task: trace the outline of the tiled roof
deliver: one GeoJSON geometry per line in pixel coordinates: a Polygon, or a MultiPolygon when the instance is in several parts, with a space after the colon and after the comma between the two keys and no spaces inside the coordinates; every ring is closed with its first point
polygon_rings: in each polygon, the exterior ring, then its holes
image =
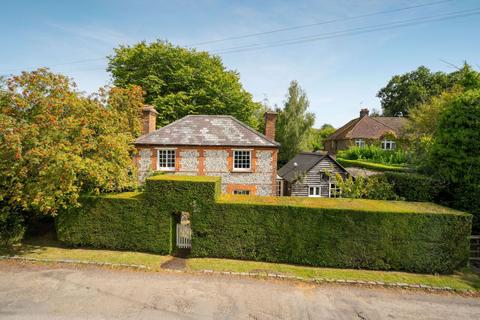
{"type": "Polygon", "coordinates": [[[140,137],[136,139],[135,144],[140,145],[166,145],[175,146],[179,145],[200,146],[216,146],[261,147],[279,147],[278,143],[258,132],[231,116],[225,115],[189,115],[170,124],[140,137]]]}
{"type": "Polygon", "coordinates": [[[391,132],[397,136],[401,135],[404,128],[408,121],[408,119],[401,117],[371,117],[367,115],[363,117],[352,120],[334,132],[327,140],[331,140],[354,139],[358,138],[371,139],[380,139],[386,132],[391,132]]]}

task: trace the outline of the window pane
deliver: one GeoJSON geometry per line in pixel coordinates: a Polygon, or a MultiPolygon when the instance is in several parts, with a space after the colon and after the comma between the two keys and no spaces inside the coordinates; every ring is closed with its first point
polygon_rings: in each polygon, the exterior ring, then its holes
{"type": "Polygon", "coordinates": [[[234,169],[250,169],[251,165],[251,152],[248,150],[235,150],[234,153],[234,169]]]}
{"type": "Polygon", "coordinates": [[[234,195],[249,195],[250,193],[250,191],[248,190],[234,190],[234,195]]]}
{"type": "Polygon", "coordinates": [[[175,168],[175,150],[161,149],[159,150],[158,151],[158,158],[159,168],[166,169],[171,169],[175,168]]]}

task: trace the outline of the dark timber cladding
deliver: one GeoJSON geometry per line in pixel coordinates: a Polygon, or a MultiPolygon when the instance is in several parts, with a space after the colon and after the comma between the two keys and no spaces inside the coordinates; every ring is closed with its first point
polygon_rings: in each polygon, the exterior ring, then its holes
{"type": "Polygon", "coordinates": [[[308,151],[297,155],[278,171],[278,175],[284,179],[290,186],[291,196],[300,196],[305,197],[309,196],[308,191],[309,186],[319,186],[320,187],[322,197],[329,197],[329,188],[330,180],[329,176],[324,173],[327,172],[333,175],[337,173],[344,175],[348,172],[328,154],[317,152],[309,153],[308,151]]]}

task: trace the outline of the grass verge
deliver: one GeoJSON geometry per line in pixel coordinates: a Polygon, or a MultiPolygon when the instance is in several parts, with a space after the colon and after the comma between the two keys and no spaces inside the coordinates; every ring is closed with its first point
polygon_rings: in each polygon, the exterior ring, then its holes
{"type": "Polygon", "coordinates": [[[58,242],[52,240],[38,239],[27,241],[19,245],[16,245],[11,248],[0,248],[0,255],[14,255],[20,257],[41,259],[64,260],[76,260],[105,263],[122,264],[143,265],[154,271],[159,271],[162,263],[170,259],[172,257],[147,253],[124,251],[105,250],[81,248],[68,248],[63,246],[58,242]]]}
{"type": "Polygon", "coordinates": [[[462,270],[452,275],[432,275],[397,272],[376,271],[347,269],[319,268],[272,263],[210,258],[192,258],[187,261],[187,269],[193,271],[203,270],[207,269],[217,271],[279,273],[285,275],[291,275],[306,278],[324,278],[338,280],[347,280],[378,281],[387,283],[401,283],[425,285],[436,287],[448,287],[458,290],[469,290],[480,291],[480,275],[469,269],[462,270]]]}
{"type": "MultiPolygon", "coordinates": [[[[448,287],[458,290],[467,290],[480,291],[480,274],[468,269],[461,270],[452,275],[431,275],[395,272],[325,268],[319,268],[273,263],[211,258],[192,258],[187,260],[187,271],[198,271],[205,270],[241,272],[275,273],[302,277],[306,279],[313,278],[324,278],[336,280],[348,280],[377,281],[393,283],[401,283],[425,285],[436,287],[448,287]]],[[[152,271],[161,271],[160,265],[172,257],[139,252],[120,251],[64,247],[59,242],[49,239],[35,239],[26,241],[11,248],[0,248],[0,255],[13,255],[26,258],[61,260],[79,260],[92,262],[124,264],[144,265],[152,271]]]]}

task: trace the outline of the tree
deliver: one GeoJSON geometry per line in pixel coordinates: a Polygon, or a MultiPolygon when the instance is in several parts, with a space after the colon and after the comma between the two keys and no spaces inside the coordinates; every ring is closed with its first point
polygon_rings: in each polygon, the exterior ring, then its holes
{"type": "Polygon", "coordinates": [[[54,74],[45,69],[40,69],[10,78],[0,92],[0,212],[15,212],[19,210],[54,215],[62,208],[77,205],[77,200],[80,195],[86,193],[111,192],[134,188],[136,183],[135,170],[132,160],[133,147],[132,142],[140,132],[140,111],[143,104],[143,93],[140,87],[114,88],[108,92],[104,91],[94,97],[86,97],[76,91],[74,83],[65,76],[54,74]]]}
{"type": "Polygon", "coordinates": [[[308,149],[314,151],[322,150],[324,145],[323,144],[324,140],[329,136],[335,132],[335,128],[332,125],[328,124],[324,124],[320,129],[312,128],[309,137],[308,149]]]}
{"type": "Polygon", "coordinates": [[[432,73],[428,68],[421,66],[415,70],[401,75],[397,75],[392,78],[384,88],[380,89],[377,95],[381,100],[382,109],[385,116],[396,116],[400,114],[404,116],[408,116],[412,110],[419,106],[430,103],[431,99],[445,91],[460,87],[467,89],[480,88],[480,74],[465,62],[462,67],[455,71],[450,73],[438,72],[432,73]]]}
{"type": "Polygon", "coordinates": [[[281,145],[279,156],[279,162],[284,163],[295,156],[298,153],[307,149],[308,145],[309,137],[315,118],[313,113],[307,112],[309,104],[306,94],[299,85],[297,81],[292,81],[290,84],[284,105],[284,109],[278,110],[278,117],[276,129],[276,139],[281,145]]]}
{"type": "Polygon", "coordinates": [[[434,173],[448,183],[448,205],[474,214],[474,229],[480,230],[480,113],[480,89],[473,89],[461,93],[444,101],[439,118],[438,128],[435,132],[431,148],[429,166],[434,173]]]}
{"type": "Polygon", "coordinates": [[[449,80],[447,74],[440,72],[432,73],[427,67],[421,66],[414,71],[406,73],[402,75],[395,75],[388,83],[385,87],[381,89],[377,94],[381,101],[382,108],[384,116],[396,116],[400,114],[406,117],[411,109],[421,104],[427,103],[434,96],[438,95],[442,92],[450,87],[449,80]]]}
{"type": "Polygon", "coordinates": [[[115,86],[126,87],[130,85],[139,85],[146,91],[145,99],[147,103],[154,105],[158,113],[157,124],[164,125],[190,114],[220,114],[231,115],[255,128],[259,127],[258,117],[255,116],[257,110],[261,108],[261,104],[253,102],[251,94],[244,90],[240,82],[238,72],[227,70],[218,56],[213,56],[206,52],[199,52],[193,49],[188,49],[175,46],[167,42],[157,41],[150,44],[142,42],[132,46],[121,46],[115,49],[115,54],[109,58],[108,70],[112,73],[115,86]]]}

